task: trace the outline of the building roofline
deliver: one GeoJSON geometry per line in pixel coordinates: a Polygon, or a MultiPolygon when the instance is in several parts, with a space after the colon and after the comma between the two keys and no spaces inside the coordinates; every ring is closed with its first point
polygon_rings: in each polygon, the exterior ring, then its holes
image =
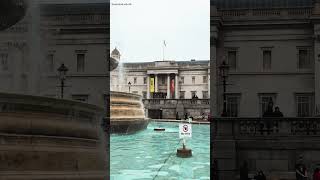
{"type": "Polygon", "coordinates": [[[42,15],[52,16],[63,15],[75,15],[94,14],[109,14],[110,4],[108,3],[75,3],[77,4],[65,3],[49,4],[43,3],[45,4],[40,4],[41,12],[42,15]]]}

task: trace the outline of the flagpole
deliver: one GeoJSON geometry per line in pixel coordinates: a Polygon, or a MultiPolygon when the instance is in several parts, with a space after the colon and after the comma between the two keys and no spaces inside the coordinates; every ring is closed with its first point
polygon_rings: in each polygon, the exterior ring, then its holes
{"type": "Polygon", "coordinates": [[[163,43],[163,62],[164,60],[164,50],[165,40],[163,43]]]}

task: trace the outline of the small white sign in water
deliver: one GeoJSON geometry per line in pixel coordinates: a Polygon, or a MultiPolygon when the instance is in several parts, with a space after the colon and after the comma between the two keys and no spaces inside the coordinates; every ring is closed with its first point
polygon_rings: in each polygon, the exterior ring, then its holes
{"type": "Polygon", "coordinates": [[[191,138],[192,136],[192,129],[191,124],[179,124],[179,137],[180,139],[186,137],[187,137],[191,138]]]}

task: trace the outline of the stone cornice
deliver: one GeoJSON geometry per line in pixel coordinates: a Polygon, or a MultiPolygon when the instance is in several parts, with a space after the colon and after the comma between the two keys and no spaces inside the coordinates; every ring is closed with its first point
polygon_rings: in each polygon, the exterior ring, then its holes
{"type": "Polygon", "coordinates": [[[110,16],[108,15],[100,14],[90,15],[81,14],[77,15],[62,15],[46,17],[44,19],[47,23],[49,25],[79,25],[98,24],[109,24],[109,20],[110,16]]]}
{"type": "MultiPolygon", "coordinates": [[[[108,25],[109,23],[109,15],[98,14],[92,15],[78,14],[80,15],[63,15],[46,17],[42,17],[41,20],[41,28],[45,30],[48,28],[49,29],[57,29],[57,27],[55,26],[60,26],[58,29],[60,29],[64,27],[77,27],[72,29],[91,29],[88,27],[91,27],[97,29],[109,29],[108,25]]],[[[28,20],[30,19],[27,16],[26,18],[20,21],[20,22],[4,31],[1,33],[23,33],[28,32],[29,24],[28,20]]]]}
{"type": "Polygon", "coordinates": [[[296,71],[298,72],[229,72],[230,77],[231,76],[236,75],[251,75],[249,76],[254,75],[269,75],[267,76],[272,75],[314,75],[314,72],[308,71],[310,72],[300,72],[296,71]]]}

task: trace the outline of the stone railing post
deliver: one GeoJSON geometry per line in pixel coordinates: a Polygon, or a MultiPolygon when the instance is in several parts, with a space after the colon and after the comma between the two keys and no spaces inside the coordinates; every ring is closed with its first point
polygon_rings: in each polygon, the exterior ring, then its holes
{"type": "Polygon", "coordinates": [[[215,119],[214,117],[213,121],[214,131],[213,143],[214,141],[213,148],[213,156],[214,160],[216,160],[219,165],[217,167],[216,171],[219,177],[219,180],[234,180],[237,170],[236,158],[237,160],[236,151],[236,142],[234,138],[234,118],[219,118],[215,119]]]}

